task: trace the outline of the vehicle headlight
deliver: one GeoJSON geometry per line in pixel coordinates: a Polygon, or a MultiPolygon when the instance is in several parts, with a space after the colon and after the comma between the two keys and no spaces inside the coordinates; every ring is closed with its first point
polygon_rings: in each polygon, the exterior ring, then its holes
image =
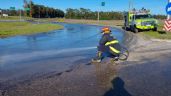
{"type": "Polygon", "coordinates": [[[136,22],[136,25],[141,25],[141,22],[136,22]]]}

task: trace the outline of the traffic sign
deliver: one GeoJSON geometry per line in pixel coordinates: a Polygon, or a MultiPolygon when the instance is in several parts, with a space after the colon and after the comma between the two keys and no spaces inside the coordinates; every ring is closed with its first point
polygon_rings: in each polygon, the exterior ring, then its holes
{"type": "Polygon", "coordinates": [[[105,6],[105,2],[103,2],[102,1],[101,6],[105,6]]]}
{"type": "Polygon", "coordinates": [[[166,31],[171,31],[171,20],[166,20],[164,26],[163,30],[166,31]]]}
{"type": "Polygon", "coordinates": [[[30,11],[30,8],[25,8],[26,11],[30,11]]]}
{"type": "Polygon", "coordinates": [[[10,7],[10,10],[15,10],[15,7],[10,7]]]}
{"type": "Polygon", "coordinates": [[[166,7],[166,13],[169,15],[171,15],[171,3],[168,3],[166,7]]]}

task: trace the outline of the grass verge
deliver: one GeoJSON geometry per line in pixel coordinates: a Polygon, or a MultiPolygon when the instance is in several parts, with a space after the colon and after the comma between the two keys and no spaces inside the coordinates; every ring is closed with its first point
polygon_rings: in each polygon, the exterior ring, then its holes
{"type": "MultiPolygon", "coordinates": [[[[60,22],[71,23],[88,24],[99,25],[108,26],[121,28],[122,27],[124,22],[122,21],[124,20],[99,20],[101,21],[93,20],[85,20],[71,19],[55,18],[44,18],[39,20],[42,22],[42,21],[46,22],[50,22],[55,21],[60,22]]],[[[142,34],[148,37],[158,39],[171,39],[171,33],[168,32],[168,33],[162,31],[163,26],[164,22],[163,20],[159,20],[158,32],[157,30],[157,32],[153,31],[144,31],[139,34],[142,34]]],[[[48,28],[52,26],[47,27],[46,25],[37,25],[38,27],[41,26],[45,26],[43,30],[43,28],[37,28],[37,29],[35,28],[27,30],[23,29],[24,30],[26,30],[21,32],[21,33],[25,34],[25,33],[27,34],[29,30],[34,33],[35,31],[40,32],[44,32],[49,30],[46,29],[50,29],[48,28]],[[46,31],[41,31],[44,30],[46,31]]],[[[15,19],[18,18],[16,19],[20,18],[16,16],[16,17],[14,16],[12,17],[7,18],[7,19],[12,18],[10,19],[15,19]]],[[[3,32],[1,32],[3,30],[0,30],[0,35],[2,35],[4,34],[1,34],[3,32]]],[[[13,32],[15,33],[11,33],[14,34],[18,32],[13,32]]],[[[0,29],[1,29],[1,23],[0,25],[0,29]]],[[[11,34],[10,31],[9,33],[11,34]]]]}
{"type": "Polygon", "coordinates": [[[26,22],[0,22],[0,37],[5,37],[18,35],[22,35],[33,34],[43,32],[48,32],[53,30],[62,29],[63,27],[63,26],[55,24],[34,24],[26,22]]]}
{"type": "MultiPolygon", "coordinates": [[[[0,17],[0,20],[20,20],[20,17],[18,16],[10,16],[6,17],[0,17]]],[[[34,19],[30,17],[23,17],[22,15],[21,19],[27,19],[25,20],[30,19],[34,19]]]]}
{"type": "Polygon", "coordinates": [[[140,33],[143,34],[149,37],[157,39],[171,39],[171,32],[169,33],[168,31],[167,33],[162,31],[154,32],[156,31],[151,31],[147,32],[140,33]]]}
{"type": "Polygon", "coordinates": [[[167,32],[163,31],[163,29],[164,21],[160,20],[159,21],[158,31],[147,31],[140,33],[142,34],[149,37],[157,39],[171,39],[171,32],[167,32]]]}

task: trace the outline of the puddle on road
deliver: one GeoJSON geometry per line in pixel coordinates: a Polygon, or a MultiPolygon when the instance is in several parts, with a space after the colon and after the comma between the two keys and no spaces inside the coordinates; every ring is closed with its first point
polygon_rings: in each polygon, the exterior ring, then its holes
{"type": "MultiPolygon", "coordinates": [[[[71,66],[78,65],[75,63],[84,63],[80,60],[82,60],[86,62],[85,60],[92,60],[90,59],[95,56],[96,51],[96,47],[95,46],[97,45],[101,35],[97,35],[100,31],[101,27],[99,26],[88,25],[78,24],[71,24],[59,23],[64,26],[64,30],[57,30],[47,33],[42,33],[31,35],[19,36],[0,39],[0,82],[2,82],[8,80],[12,80],[13,78],[17,78],[28,75],[33,75],[37,73],[48,73],[56,71],[57,73],[64,72],[71,69],[70,68],[71,66]]],[[[116,38],[121,42],[123,41],[124,34],[117,29],[112,28],[113,33],[116,38]]]]}

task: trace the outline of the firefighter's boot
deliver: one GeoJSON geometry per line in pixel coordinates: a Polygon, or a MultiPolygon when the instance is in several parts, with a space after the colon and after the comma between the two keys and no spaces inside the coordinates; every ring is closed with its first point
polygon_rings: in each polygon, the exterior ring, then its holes
{"type": "Polygon", "coordinates": [[[96,57],[92,59],[92,62],[96,63],[100,63],[102,59],[102,52],[98,51],[97,56],[96,57]]]}

